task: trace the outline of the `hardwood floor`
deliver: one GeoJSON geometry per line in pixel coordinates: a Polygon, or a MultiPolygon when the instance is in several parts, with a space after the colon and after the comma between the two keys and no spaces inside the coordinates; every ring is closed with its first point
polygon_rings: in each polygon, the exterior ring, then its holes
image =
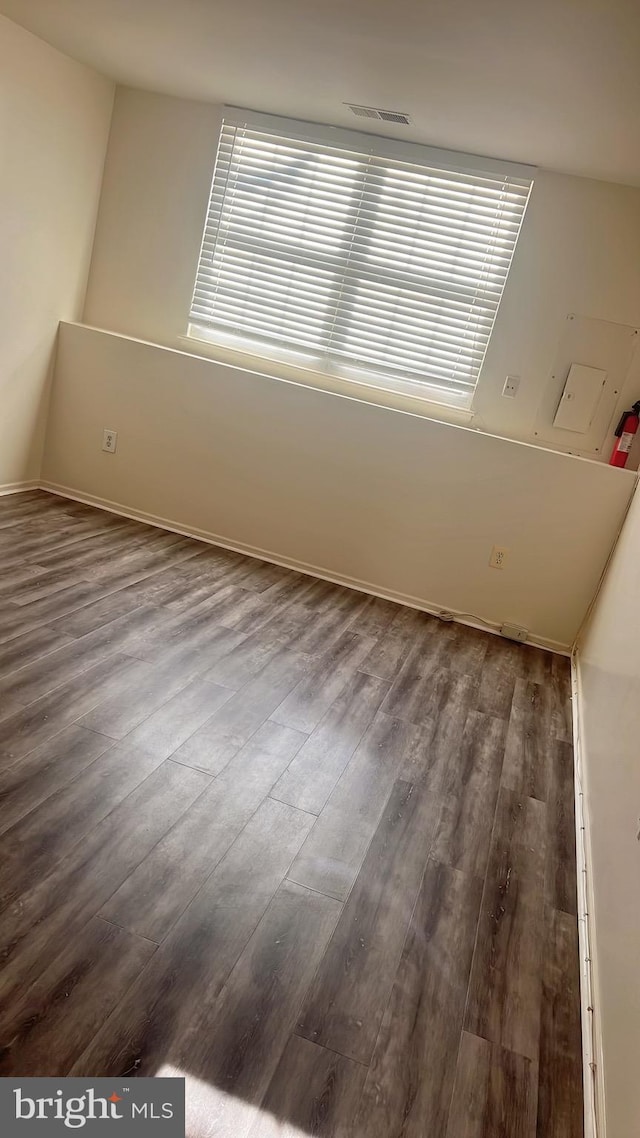
{"type": "Polygon", "coordinates": [[[0,1074],[4,1075],[185,1075],[190,1138],[270,1138],[308,1134],[331,1138],[580,1138],[583,1131],[571,728],[568,660],[41,492],[0,497],[0,1074]]]}

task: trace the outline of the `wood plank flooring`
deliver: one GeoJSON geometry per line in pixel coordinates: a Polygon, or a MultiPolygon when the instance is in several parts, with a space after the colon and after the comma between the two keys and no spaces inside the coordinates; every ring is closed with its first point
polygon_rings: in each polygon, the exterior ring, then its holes
{"type": "Polygon", "coordinates": [[[34,490],[0,499],[0,1075],[185,1075],[189,1138],[581,1138],[583,1129],[569,661],[328,583],[34,490]]]}

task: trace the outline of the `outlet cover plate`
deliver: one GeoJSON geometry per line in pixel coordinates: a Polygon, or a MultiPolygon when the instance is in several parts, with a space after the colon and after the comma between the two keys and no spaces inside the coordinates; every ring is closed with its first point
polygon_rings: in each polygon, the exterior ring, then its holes
{"type": "Polygon", "coordinates": [[[493,546],[489,560],[489,567],[500,570],[504,569],[508,556],[509,551],[507,548],[498,546],[493,546]]]}
{"type": "Polygon", "coordinates": [[[503,623],[500,628],[500,634],[505,637],[520,642],[526,642],[528,639],[528,631],[526,628],[508,623],[503,623]]]}
{"type": "Polygon", "coordinates": [[[117,448],[117,431],[106,428],[103,431],[103,435],[102,450],[109,453],[115,453],[117,448]]]}

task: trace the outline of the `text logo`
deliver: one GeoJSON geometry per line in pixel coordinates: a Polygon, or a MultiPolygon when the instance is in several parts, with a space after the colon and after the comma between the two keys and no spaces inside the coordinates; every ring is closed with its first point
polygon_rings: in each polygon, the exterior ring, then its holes
{"type": "Polygon", "coordinates": [[[99,1134],[104,1138],[117,1134],[123,1138],[185,1138],[184,1078],[139,1078],[124,1083],[104,1078],[44,1078],[0,1079],[0,1133],[21,1138],[46,1137],[81,1129],[86,1136],[99,1134]]]}

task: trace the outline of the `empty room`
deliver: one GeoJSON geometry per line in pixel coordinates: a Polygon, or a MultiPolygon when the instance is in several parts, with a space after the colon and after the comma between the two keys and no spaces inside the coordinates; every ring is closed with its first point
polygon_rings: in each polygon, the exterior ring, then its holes
{"type": "Polygon", "coordinates": [[[3,1135],[121,1133],[178,1138],[631,1138],[640,1136],[640,495],[640,8],[624,0],[543,0],[536,4],[357,0],[0,0],[0,1130],[3,1135]]]}

